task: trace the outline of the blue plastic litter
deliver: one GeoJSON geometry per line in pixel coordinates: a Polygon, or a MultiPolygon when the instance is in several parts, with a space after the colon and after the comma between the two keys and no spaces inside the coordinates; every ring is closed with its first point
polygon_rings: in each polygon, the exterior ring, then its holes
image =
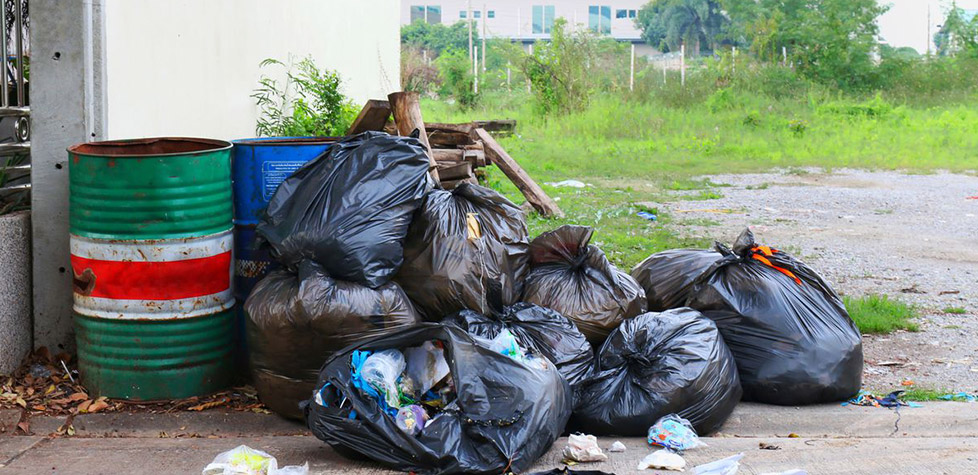
{"type": "Polygon", "coordinates": [[[650,221],[654,221],[658,220],[656,215],[646,211],[640,211],[635,214],[638,216],[644,218],[650,221]]]}
{"type": "Polygon", "coordinates": [[[946,394],[938,397],[939,399],[949,401],[957,401],[974,402],[978,399],[975,395],[964,392],[957,392],[959,393],[946,394]]]}
{"type": "MultiPolygon", "coordinates": [[[[377,401],[379,407],[392,416],[396,416],[398,409],[390,407],[387,403],[386,398],[372,385],[363,379],[362,368],[367,359],[372,353],[371,351],[363,351],[357,350],[352,353],[351,360],[351,382],[355,388],[360,390],[377,401]]],[[[351,413],[351,419],[355,418],[355,413],[351,413]]]]}

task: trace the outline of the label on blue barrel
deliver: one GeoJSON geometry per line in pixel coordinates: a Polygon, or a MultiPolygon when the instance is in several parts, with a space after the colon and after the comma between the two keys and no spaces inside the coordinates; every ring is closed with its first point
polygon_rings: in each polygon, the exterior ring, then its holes
{"type": "Polygon", "coordinates": [[[304,165],[307,162],[301,161],[269,161],[263,163],[262,172],[262,196],[264,201],[269,201],[281,183],[289,176],[304,165]]]}

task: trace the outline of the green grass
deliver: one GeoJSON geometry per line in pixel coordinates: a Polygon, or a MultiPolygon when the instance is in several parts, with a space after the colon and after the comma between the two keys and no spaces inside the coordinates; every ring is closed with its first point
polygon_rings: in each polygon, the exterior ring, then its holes
{"type": "MultiPolygon", "coordinates": [[[[479,106],[464,111],[441,100],[422,100],[424,119],[433,122],[461,122],[480,119],[517,119],[517,133],[498,140],[538,183],[575,179],[596,184],[584,190],[544,188],[567,214],[567,218],[550,221],[532,215],[528,224],[533,234],[568,222],[596,227],[595,239],[618,266],[628,269],[652,252],[678,246],[705,246],[709,241],[730,237],[711,235],[698,239],[679,238],[682,221],[660,212],[657,223],[635,216],[636,203],[684,200],[711,200],[721,198],[719,185],[701,177],[709,174],[783,171],[802,176],[814,169],[861,168],[926,172],[940,169],[973,174],[978,158],[978,97],[961,97],[925,107],[891,104],[872,114],[842,113],[862,106],[863,100],[796,94],[781,97],[732,91],[726,107],[710,107],[705,100],[696,99],[694,88],[688,93],[692,99],[671,104],[653,98],[624,99],[606,92],[593,97],[590,106],[578,112],[540,116],[533,112],[530,97],[523,91],[484,93],[479,106]]],[[[494,169],[489,173],[493,185],[519,204],[525,201],[513,185],[494,169]]],[[[763,183],[750,189],[764,190],[771,184],[763,183]]]]}
{"type": "Polygon", "coordinates": [[[963,308],[959,307],[947,307],[943,309],[943,313],[958,315],[966,314],[967,310],[963,308]]]}
{"type": "Polygon", "coordinates": [[[883,295],[869,295],[864,297],[854,298],[848,296],[844,297],[844,303],[852,319],[862,333],[879,334],[886,334],[898,330],[918,331],[918,326],[910,320],[917,317],[917,311],[911,306],[883,295]]]}
{"type": "Polygon", "coordinates": [[[935,401],[939,401],[941,396],[951,393],[952,391],[945,389],[939,390],[924,388],[911,387],[902,394],[902,399],[908,401],[920,402],[935,401]]]}

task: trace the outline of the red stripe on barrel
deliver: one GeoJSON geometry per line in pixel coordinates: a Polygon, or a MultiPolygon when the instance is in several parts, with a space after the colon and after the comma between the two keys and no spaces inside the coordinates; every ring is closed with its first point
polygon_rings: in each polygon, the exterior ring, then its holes
{"type": "Polygon", "coordinates": [[[153,262],[113,261],[90,259],[72,255],[71,262],[75,277],[76,291],[86,296],[123,300],[171,300],[200,297],[225,291],[230,288],[230,275],[231,251],[213,256],[175,261],[153,262]]]}

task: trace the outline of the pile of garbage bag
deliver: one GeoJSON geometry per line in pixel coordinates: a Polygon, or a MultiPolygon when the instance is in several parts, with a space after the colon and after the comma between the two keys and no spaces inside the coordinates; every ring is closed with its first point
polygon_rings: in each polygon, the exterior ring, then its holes
{"type": "Polygon", "coordinates": [[[532,465],[562,433],[572,410],[572,393],[566,381],[552,364],[544,358],[521,351],[523,359],[491,349],[494,342],[473,336],[452,325],[425,323],[341,351],[328,360],[321,372],[317,390],[305,407],[307,424],[315,436],[346,453],[365,456],[392,468],[423,473],[484,473],[522,472],[532,465]]]}
{"type": "Polygon", "coordinates": [[[502,332],[509,331],[521,347],[542,355],[552,362],[569,383],[573,387],[590,375],[593,368],[594,354],[591,346],[576,326],[565,317],[550,309],[527,303],[518,303],[505,309],[497,315],[485,315],[469,310],[464,310],[446,318],[443,322],[457,326],[473,335],[489,339],[497,338],[502,332]]]}
{"type": "Polygon", "coordinates": [[[690,421],[698,433],[705,434],[718,430],[741,398],[741,388],[734,359],[720,335],[715,324],[697,311],[689,308],[680,308],[658,313],[646,313],[625,321],[612,332],[598,353],[594,374],[578,386],[576,392],[578,403],[570,424],[571,429],[600,435],[644,436],[651,425],[665,415],[675,413],[690,421]]]}
{"type": "Polygon", "coordinates": [[[448,315],[463,310],[471,310],[483,314],[500,311],[504,307],[517,302],[522,292],[522,285],[528,271],[528,234],[522,210],[496,191],[481,186],[462,183],[451,191],[435,190],[429,192],[410,226],[404,246],[404,263],[395,278],[417,307],[422,316],[431,321],[437,321],[448,315]]]}
{"type": "Polygon", "coordinates": [[[732,249],[718,243],[715,247],[718,258],[693,277],[676,278],[683,268],[693,269],[702,266],[706,253],[690,259],[691,254],[681,253],[650,258],[641,264],[640,277],[643,288],[656,290],[660,302],[678,302],[698,310],[715,322],[736,360],[745,400],[783,405],[801,405],[846,400],[860,389],[863,362],[861,336],[848,314],[840,297],[815,271],[783,252],[756,243],[750,230],[745,230],[737,239],[732,249]]]}
{"type": "Polygon", "coordinates": [[[374,289],[331,278],[322,267],[310,261],[299,263],[298,275],[282,270],[272,272],[256,285],[245,304],[247,333],[253,382],[261,401],[272,410],[287,417],[301,419],[300,402],[307,399],[314,388],[323,362],[333,353],[351,344],[418,324],[420,320],[407,296],[392,282],[374,289]]]}
{"type": "Polygon", "coordinates": [[[645,292],[631,276],[617,269],[597,246],[589,244],[594,229],[584,226],[563,225],[555,230],[543,233],[530,243],[531,268],[524,287],[523,301],[552,309],[572,320],[592,344],[598,347],[607,337],[624,320],[646,312],[645,292]]]}
{"type": "Polygon", "coordinates": [[[338,141],[323,154],[296,171],[279,186],[270,201],[265,215],[256,228],[259,240],[271,246],[271,256],[293,271],[302,260],[309,259],[321,264],[331,277],[375,288],[389,281],[400,268],[403,258],[402,244],[415,211],[432,185],[428,173],[429,162],[423,144],[416,138],[392,136],[384,133],[370,131],[338,141]]]}
{"type": "Polygon", "coordinates": [[[693,281],[723,256],[714,250],[689,249],[673,249],[653,254],[634,267],[630,274],[644,289],[649,311],[659,312],[684,306],[691,295],[693,281]]]}

